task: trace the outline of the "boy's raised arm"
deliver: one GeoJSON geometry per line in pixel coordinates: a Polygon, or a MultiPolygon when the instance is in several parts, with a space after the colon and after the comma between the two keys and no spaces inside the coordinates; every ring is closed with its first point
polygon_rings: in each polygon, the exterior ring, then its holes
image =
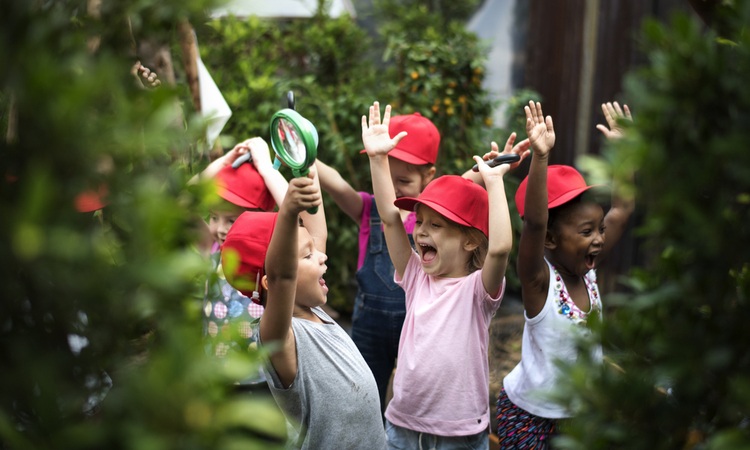
{"type": "Polygon", "coordinates": [[[314,206],[320,206],[321,200],[319,189],[311,176],[310,178],[294,178],[290,182],[286,197],[281,205],[266,256],[266,271],[265,280],[267,293],[267,304],[260,325],[261,340],[265,343],[277,342],[281,343],[281,348],[270,355],[271,363],[286,387],[295,379],[297,369],[295,344],[291,324],[295,301],[299,252],[298,248],[299,216],[301,212],[314,206]]]}
{"type": "Polygon", "coordinates": [[[380,118],[379,102],[375,101],[369,109],[369,124],[367,116],[362,116],[362,133],[363,143],[370,161],[374,195],[379,213],[384,227],[384,232],[390,256],[397,274],[402,277],[412,251],[400,214],[399,210],[394,204],[396,196],[391,178],[388,158],[388,154],[407,133],[403,131],[391,139],[389,133],[390,105],[386,106],[382,124],[380,118]]]}
{"type": "MultiPolygon", "coordinates": [[[[316,249],[324,253],[326,252],[327,242],[327,224],[324,206],[322,200],[315,214],[309,214],[306,209],[299,214],[305,227],[313,238],[316,249]]],[[[310,169],[310,175],[313,179],[313,183],[318,192],[320,192],[320,182],[318,166],[320,163],[317,161],[310,169]]]]}

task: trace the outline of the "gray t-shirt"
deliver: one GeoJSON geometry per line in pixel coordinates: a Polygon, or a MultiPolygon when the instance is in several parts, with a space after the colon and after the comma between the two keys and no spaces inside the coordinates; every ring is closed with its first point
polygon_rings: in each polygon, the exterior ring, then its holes
{"type": "Polygon", "coordinates": [[[325,323],[321,324],[293,317],[292,324],[297,350],[297,376],[289,387],[284,389],[277,374],[269,362],[264,368],[271,392],[289,422],[290,442],[293,448],[310,449],[387,449],[387,442],[381,415],[378,391],[374,376],[348,334],[321,309],[316,307],[311,310],[325,323]]]}

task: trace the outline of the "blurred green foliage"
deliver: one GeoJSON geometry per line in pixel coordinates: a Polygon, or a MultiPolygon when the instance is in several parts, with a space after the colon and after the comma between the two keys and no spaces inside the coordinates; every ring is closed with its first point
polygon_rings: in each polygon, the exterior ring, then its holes
{"type": "Polygon", "coordinates": [[[596,329],[601,333],[609,363],[601,366],[586,360],[568,370],[569,382],[562,393],[576,413],[576,419],[566,425],[560,448],[595,449],[627,448],[632,449],[750,449],[750,332],[749,283],[750,253],[750,85],[747,78],[750,71],[750,2],[724,2],[722,23],[727,25],[721,37],[685,15],[676,15],[668,26],[651,21],[644,24],[641,37],[649,63],[627,77],[627,96],[635,117],[626,139],[605,151],[616,179],[636,168],[635,191],[646,263],[625,279],[633,292],[610,298],[607,303],[610,313],[596,329]]]}
{"type": "MultiPolygon", "coordinates": [[[[173,26],[181,19],[204,20],[205,1],[103,1],[99,19],[87,13],[86,2],[3,2],[0,11],[0,102],[3,136],[0,140],[0,281],[4,290],[0,311],[0,365],[3,375],[0,390],[0,448],[151,449],[174,448],[272,448],[260,436],[284,433],[283,420],[264,403],[226,395],[232,377],[203,356],[200,334],[200,297],[208,265],[195,249],[195,212],[210,192],[200,185],[191,193],[183,189],[189,175],[172,151],[188,156],[200,130],[184,129],[174,107],[178,92],[165,85],[153,91],[140,88],[130,72],[135,60],[131,34],[173,39],[173,26]],[[106,206],[99,212],[78,212],[73,205],[78,193],[107,186],[106,206]]],[[[258,355],[230,361],[229,367],[257,364],[258,355]]]]}

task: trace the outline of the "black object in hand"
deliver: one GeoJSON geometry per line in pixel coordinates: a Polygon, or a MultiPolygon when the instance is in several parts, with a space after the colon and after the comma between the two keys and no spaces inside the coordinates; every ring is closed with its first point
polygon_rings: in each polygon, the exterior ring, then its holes
{"type": "MultiPolygon", "coordinates": [[[[488,166],[493,167],[503,164],[517,162],[520,160],[520,155],[513,153],[508,154],[501,154],[496,157],[491,161],[487,162],[488,166]]],[[[477,163],[471,168],[475,173],[479,171],[477,163]]]]}

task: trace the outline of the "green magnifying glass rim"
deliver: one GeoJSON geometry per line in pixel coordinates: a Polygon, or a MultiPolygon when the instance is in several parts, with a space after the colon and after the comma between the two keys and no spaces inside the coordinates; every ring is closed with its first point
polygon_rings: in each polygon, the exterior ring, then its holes
{"type": "Polygon", "coordinates": [[[312,128],[312,124],[301,115],[294,110],[287,108],[275,113],[272,117],[270,124],[270,128],[271,144],[277,157],[286,165],[291,169],[295,177],[306,175],[309,171],[309,167],[315,162],[317,155],[316,131],[312,128]],[[305,159],[302,161],[297,161],[288,154],[280,137],[278,131],[279,121],[284,119],[294,127],[298,135],[305,147],[305,159]]]}

